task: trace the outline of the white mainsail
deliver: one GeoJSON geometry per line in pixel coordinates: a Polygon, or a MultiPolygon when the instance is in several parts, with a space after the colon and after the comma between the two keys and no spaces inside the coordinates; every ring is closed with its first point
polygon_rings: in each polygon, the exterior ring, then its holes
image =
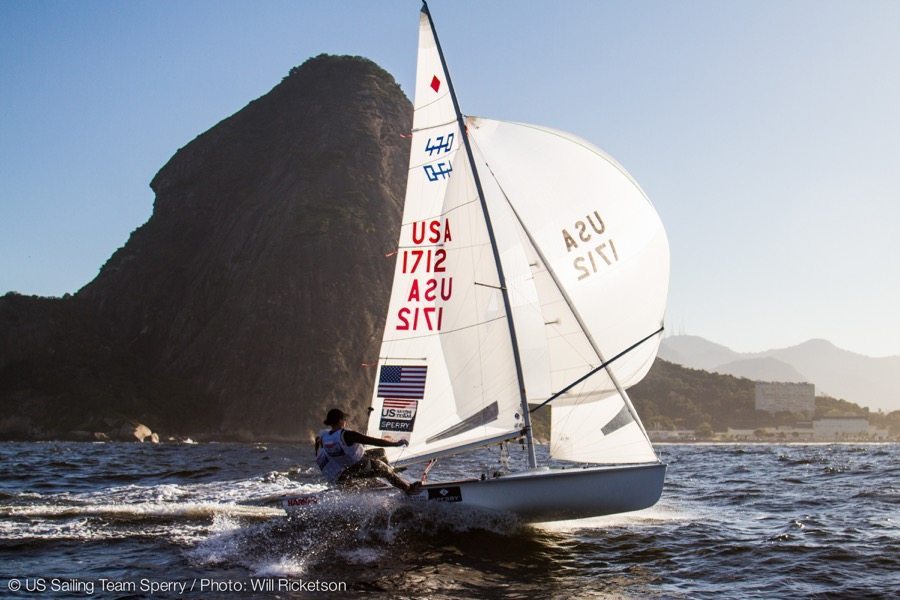
{"type": "Polygon", "coordinates": [[[420,17],[419,46],[410,165],[392,292],[379,360],[368,426],[369,435],[410,441],[406,449],[389,449],[392,460],[401,463],[414,462],[458,448],[519,435],[523,425],[519,385],[497,267],[473,173],[465,152],[449,83],[427,14],[420,17]]]}
{"type": "Polygon", "coordinates": [[[649,369],[657,352],[662,321],[668,284],[669,256],[667,239],[658,215],[640,188],[622,167],[593,145],[573,135],[542,127],[470,117],[466,123],[478,156],[480,173],[489,172],[497,185],[484,185],[491,213],[497,215],[505,202],[511,219],[519,224],[519,238],[532,265],[537,304],[514,312],[517,322],[527,314],[540,313],[546,328],[538,340],[526,340],[527,327],[519,336],[521,343],[536,348],[546,343],[546,360],[543,368],[533,366],[526,374],[530,401],[546,400],[547,380],[552,391],[564,390],[589,373],[593,373],[553,400],[551,451],[553,457],[584,462],[621,463],[655,461],[655,454],[624,389],[640,381],[649,369]],[[650,335],[649,339],[628,351],[605,369],[595,370],[603,363],[650,335]]]}

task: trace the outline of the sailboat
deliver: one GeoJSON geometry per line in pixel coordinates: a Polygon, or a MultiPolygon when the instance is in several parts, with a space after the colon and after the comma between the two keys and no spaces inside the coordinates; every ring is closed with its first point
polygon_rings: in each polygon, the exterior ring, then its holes
{"type": "Polygon", "coordinates": [[[420,20],[413,124],[408,179],[394,277],[368,422],[368,436],[408,440],[408,446],[386,449],[393,465],[426,463],[489,446],[524,440],[528,468],[517,472],[453,481],[428,482],[409,500],[446,502],[515,514],[525,521],[573,519],[637,510],[654,505],[661,495],[666,467],[659,459],[626,391],[644,377],[654,361],[660,340],[668,285],[669,253],[665,232],[657,213],[635,180],[609,155],[575,135],[545,127],[462,115],[429,9],[423,4],[420,20]],[[537,463],[530,412],[551,410],[550,466],[537,463]]]}

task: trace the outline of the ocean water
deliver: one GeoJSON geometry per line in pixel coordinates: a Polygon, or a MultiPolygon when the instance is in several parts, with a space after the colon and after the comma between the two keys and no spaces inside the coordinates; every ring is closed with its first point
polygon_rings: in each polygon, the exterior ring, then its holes
{"type": "MultiPolygon", "coordinates": [[[[900,444],[768,445],[665,445],[657,447],[669,470],[661,502],[645,511],[594,519],[534,525],[522,524],[510,515],[462,511],[451,505],[413,509],[397,496],[348,495],[333,502],[314,505],[289,518],[280,509],[250,504],[267,495],[325,489],[313,468],[311,448],[281,445],[221,444],[176,445],[45,443],[0,443],[0,597],[307,598],[335,597],[436,598],[891,598],[900,597],[900,444]]],[[[440,463],[429,479],[494,471],[500,462],[496,450],[440,463]]]]}

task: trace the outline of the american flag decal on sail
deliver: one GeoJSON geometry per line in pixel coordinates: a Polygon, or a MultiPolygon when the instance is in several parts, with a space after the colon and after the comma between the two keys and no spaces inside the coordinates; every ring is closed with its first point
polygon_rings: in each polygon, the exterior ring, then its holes
{"type": "Polygon", "coordinates": [[[396,366],[382,365],[380,372],[377,393],[377,397],[388,398],[423,399],[424,395],[427,366],[396,366]]]}

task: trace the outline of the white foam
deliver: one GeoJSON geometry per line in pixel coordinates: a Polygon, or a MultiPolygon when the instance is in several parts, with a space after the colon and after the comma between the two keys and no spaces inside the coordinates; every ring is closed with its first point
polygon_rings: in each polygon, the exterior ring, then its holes
{"type": "Polygon", "coordinates": [[[137,519],[148,518],[183,518],[190,519],[203,518],[223,514],[245,518],[263,519],[284,515],[283,511],[278,508],[216,503],[145,503],[111,504],[63,505],[37,505],[4,507],[0,509],[0,517],[25,518],[63,518],[86,517],[129,518],[137,519]]]}
{"type": "Polygon", "coordinates": [[[272,472],[265,475],[245,480],[235,480],[188,484],[123,485],[85,493],[74,493],[60,494],[53,497],[67,502],[113,504],[147,502],[148,498],[161,502],[230,503],[250,502],[263,497],[291,494],[296,495],[316,492],[326,489],[326,485],[315,483],[300,483],[278,472],[272,472]]]}
{"type": "Polygon", "coordinates": [[[353,564],[366,565],[376,563],[381,559],[383,555],[382,552],[375,548],[369,547],[359,547],[342,552],[341,555],[349,562],[353,564]]]}
{"type": "Polygon", "coordinates": [[[566,520],[531,524],[534,527],[545,531],[564,532],[585,529],[603,529],[627,527],[650,527],[661,526],[678,521],[688,521],[697,519],[697,515],[679,508],[662,504],[658,504],[644,510],[573,520],[566,520]]]}
{"type": "Polygon", "coordinates": [[[266,577],[288,577],[297,578],[303,575],[305,571],[305,560],[291,557],[282,557],[272,562],[264,562],[257,564],[254,570],[255,575],[266,577]]]}

